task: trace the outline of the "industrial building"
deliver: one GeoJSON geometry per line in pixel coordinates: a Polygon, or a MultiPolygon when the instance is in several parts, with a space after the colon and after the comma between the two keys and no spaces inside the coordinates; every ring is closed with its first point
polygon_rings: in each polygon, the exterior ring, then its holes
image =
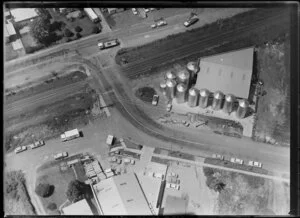
{"type": "Polygon", "coordinates": [[[99,211],[102,211],[103,215],[152,215],[152,214],[145,196],[142,190],[135,174],[132,173],[125,174],[109,178],[98,183],[92,186],[95,194],[95,198],[98,202],[96,204],[100,206],[99,211]]]}
{"type": "Polygon", "coordinates": [[[94,215],[89,205],[85,199],[83,199],[66,207],[62,209],[63,215],[94,215]]]}

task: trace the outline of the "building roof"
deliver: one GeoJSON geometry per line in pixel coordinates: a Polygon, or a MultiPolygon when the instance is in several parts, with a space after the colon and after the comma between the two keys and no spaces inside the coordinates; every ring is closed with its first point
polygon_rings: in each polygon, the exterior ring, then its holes
{"type": "Polygon", "coordinates": [[[200,70],[198,74],[196,83],[195,88],[200,89],[206,88],[211,92],[220,91],[226,94],[232,94],[240,98],[248,98],[251,81],[253,64],[253,56],[254,48],[252,47],[250,48],[238,50],[204,58],[201,59],[200,64],[200,70]]]}
{"type": "Polygon", "coordinates": [[[11,14],[14,18],[15,22],[18,22],[34,18],[38,16],[38,15],[35,10],[35,8],[15,8],[17,9],[12,9],[10,10],[11,14]]]}
{"type": "Polygon", "coordinates": [[[13,50],[17,50],[25,48],[24,47],[22,41],[19,39],[15,40],[17,41],[12,42],[12,44],[13,50]]]}
{"type": "Polygon", "coordinates": [[[164,215],[181,215],[186,214],[186,200],[183,199],[175,196],[168,195],[166,199],[166,201],[164,209],[164,215]]]}
{"type": "Polygon", "coordinates": [[[5,37],[8,37],[12,35],[15,35],[16,33],[15,29],[12,23],[8,21],[5,25],[4,31],[5,37]]]}
{"type": "Polygon", "coordinates": [[[95,185],[94,186],[95,192],[97,196],[101,209],[104,215],[151,215],[151,212],[142,190],[134,173],[129,173],[118,176],[115,176],[102,181],[95,185]]]}
{"type": "Polygon", "coordinates": [[[65,216],[66,215],[94,215],[90,207],[85,199],[83,199],[66,207],[62,209],[65,216]]]}

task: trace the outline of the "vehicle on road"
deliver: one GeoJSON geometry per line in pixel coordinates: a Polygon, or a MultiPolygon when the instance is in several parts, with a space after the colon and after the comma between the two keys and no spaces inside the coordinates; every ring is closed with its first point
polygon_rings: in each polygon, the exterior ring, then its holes
{"type": "Polygon", "coordinates": [[[64,132],[66,133],[61,134],[61,139],[63,142],[67,141],[80,137],[80,131],[79,133],[78,129],[74,129],[72,130],[64,132]]]}
{"type": "Polygon", "coordinates": [[[244,162],[243,160],[236,158],[232,158],[231,157],[230,162],[240,164],[242,165],[244,162]]]}
{"type": "Polygon", "coordinates": [[[92,22],[96,23],[100,21],[100,19],[97,15],[93,10],[92,8],[84,8],[84,11],[88,16],[92,22]]]}
{"type": "Polygon", "coordinates": [[[249,161],[248,165],[250,166],[259,167],[257,168],[262,168],[262,163],[254,161],[249,161]]]}
{"type": "Polygon", "coordinates": [[[199,19],[197,16],[197,14],[196,16],[195,14],[191,16],[188,20],[184,22],[184,26],[187,27],[188,27],[196,23],[199,19]]]}
{"type": "Polygon", "coordinates": [[[106,140],[106,144],[111,145],[109,146],[113,145],[114,141],[114,136],[112,135],[108,135],[106,140]]]}
{"type": "Polygon", "coordinates": [[[156,105],[155,106],[158,104],[159,96],[158,95],[155,95],[153,96],[152,105],[156,105]]]}
{"type": "Polygon", "coordinates": [[[26,146],[20,146],[16,148],[14,149],[16,150],[14,150],[16,154],[24,151],[28,149],[27,148],[26,146]]]}
{"type": "Polygon", "coordinates": [[[137,15],[138,13],[136,8],[132,8],[132,11],[134,15],[137,15]]]}
{"type": "Polygon", "coordinates": [[[63,153],[59,153],[55,155],[54,154],[54,159],[57,160],[62,159],[68,157],[68,152],[61,152],[63,153]]]}
{"type": "Polygon", "coordinates": [[[166,108],[167,112],[170,112],[172,108],[172,104],[170,103],[168,104],[167,105],[167,110],[166,108]]]}
{"type": "Polygon", "coordinates": [[[29,145],[31,149],[34,149],[42,146],[45,145],[45,142],[42,140],[38,141],[37,141],[32,144],[29,145]]]}
{"type": "Polygon", "coordinates": [[[167,25],[167,22],[165,20],[161,20],[156,23],[158,27],[159,27],[167,25]]]}
{"type": "Polygon", "coordinates": [[[217,154],[213,154],[212,157],[216,159],[224,160],[224,156],[222,155],[217,154]]]}
{"type": "Polygon", "coordinates": [[[114,39],[109,41],[103,42],[98,42],[98,46],[100,50],[101,50],[117,46],[121,43],[117,40],[119,39],[114,39]]]}

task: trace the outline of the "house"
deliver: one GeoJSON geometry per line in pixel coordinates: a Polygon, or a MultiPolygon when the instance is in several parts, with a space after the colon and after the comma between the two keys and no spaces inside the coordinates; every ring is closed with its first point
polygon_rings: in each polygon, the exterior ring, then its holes
{"type": "Polygon", "coordinates": [[[39,16],[36,11],[35,8],[16,8],[14,9],[10,9],[10,12],[13,18],[14,22],[18,23],[21,22],[26,22],[30,21],[35,18],[39,16]]]}
{"type": "Polygon", "coordinates": [[[10,21],[6,21],[5,23],[4,30],[4,34],[6,42],[8,42],[13,41],[17,39],[17,37],[15,29],[13,25],[10,21]]]}

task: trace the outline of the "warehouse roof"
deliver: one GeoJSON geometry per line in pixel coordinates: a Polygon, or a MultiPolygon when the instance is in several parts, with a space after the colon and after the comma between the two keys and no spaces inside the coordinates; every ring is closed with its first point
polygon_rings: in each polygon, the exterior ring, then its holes
{"type": "Polygon", "coordinates": [[[104,215],[152,215],[144,195],[136,177],[134,173],[129,173],[118,176],[115,176],[102,181],[94,186],[95,192],[97,196],[101,209],[104,215]]]}
{"type": "Polygon", "coordinates": [[[223,92],[225,94],[232,94],[240,98],[248,98],[251,81],[253,64],[253,56],[254,48],[252,47],[250,48],[238,50],[204,58],[201,58],[200,63],[200,70],[198,74],[196,83],[195,88],[200,89],[205,88],[212,92],[219,91],[223,92]]]}
{"type": "Polygon", "coordinates": [[[166,199],[166,201],[164,209],[164,215],[182,215],[186,214],[186,200],[183,199],[175,196],[168,195],[166,199]]]}
{"type": "Polygon", "coordinates": [[[85,199],[83,199],[66,207],[62,209],[65,216],[66,215],[93,215],[93,213],[90,207],[85,199]]]}
{"type": "Polygon", "coordinates": [[[34,18],[38,16],[38,15],[35,10],[35,8],[17,8],[15,9],[11,9],[10,11],[12,16],[14,17],[16,23],[17,22],[18,22],[34,18]]]}

